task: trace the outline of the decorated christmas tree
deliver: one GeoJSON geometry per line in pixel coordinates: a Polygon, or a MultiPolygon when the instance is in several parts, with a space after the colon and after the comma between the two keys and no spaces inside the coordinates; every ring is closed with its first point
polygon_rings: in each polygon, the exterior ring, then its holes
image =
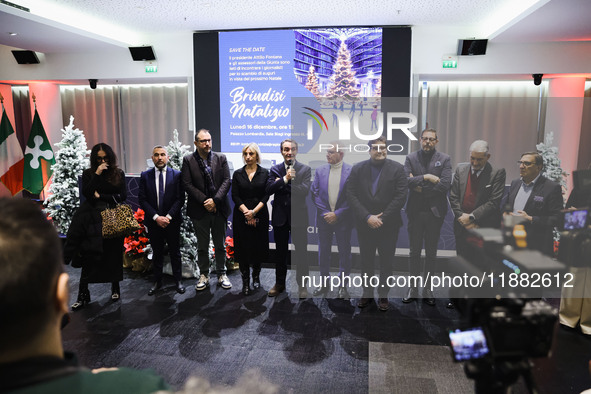
{"type": "MultiPolygon", "coordinates": [[[[181,228],[181,237],[180,241],[181,247],[181,252],[182,272],[184,277],[199,277],[199,271],[197,263],[197,240],[191,220],[186,213],[187,206],[186,199],[182,209],[183,221],[181,228]]],[[[174,169],[181,170],[184,155],[191,153],[190,147],[181,143],[178,138],[178,132],[175,128],[173,132],[173,138],[169,143],[167,147],[169,158],[168,165],[174,169]]],[[[172,273],[169,263],[165,268],[165,272],[172,273]]]]}
{"type": "Polygon", "coordinates": [[[355,73],[352,69],[351,55],[344,41],[342,41],[337,56],[337,60],[333,67],[333,74],[330,78],[331,84],[327,96],[332,98],[339,97],[347,97],[345,98],[359,97],[359,89],[357,89],[357,80],[355,77],[355,73]]]}
{"type": "Polygon", "coordinates": [[[72,217],[79,204],[79,196],[78,177],[82,174],[83,170],[89,167],[89,163],[88,156],[90,152],[87,148],[86,140],[82,130],[75,129],[73,122],[75,117],[71,116],[69,125],[62,130],[62,140],[56,144],[59,148],[56,154],[56,163],[52,166],[53,174],[53,181],[49,189],[50,196],[44,202],[45,207],[45,212],[51,217],[59,232],[66,234],[68,230],[72,217]]]}
{"type": "Polygon", "coordinates": [[[537,144],[536,147],[539,154],[543,157],[544,167],[542,175],[549,179],[559,183],[563,188],[563,196],[566,192],[566,178],[568,175],[561,167],[561,161],[558,157],[558,147],[552,146],[553,140],[553,132],[549,132],[545,137],[544,142],[537,144]]]}
{"type": "Polygon", "coordinates": [[[305,87],[317,98],[322,96],[321,92],[319,90],[319,85],[317,76],[315,72],[315,67],[312,65],[310,65],[306,83],[305,87]]]}

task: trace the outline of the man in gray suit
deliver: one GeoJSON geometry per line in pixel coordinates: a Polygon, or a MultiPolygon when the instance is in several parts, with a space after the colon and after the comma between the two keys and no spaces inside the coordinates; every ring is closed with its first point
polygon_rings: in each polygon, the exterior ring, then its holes
{"type": "Polygon", "coordinates": [[[232,285],[226,275],[224,239],[230,207],[227,197],[231,182],[229,169],[226,157],[220,153],[216,153],[211,151],[212,143],[211,136],[208,130],[201,128],[195,136],[196,152],[184,156],[181,171],[182,184],[188,195],[187,214],[192,220],[198,242],[198,263],[200,271],[200,279],[195,287],[197,291],[204,290],[209,284],[209,259],[208,252],[211,234],[215,250],[216,269],[218,277],[218,285],[225,289],[230,289],[232,285]]]}
{"type": "MultiPolygon", "coordinates": [[[[502,215],[500,205],[504,192],[506,173],[504,168],[494,168],[488,161],[490,157],[488,142],[481,140],[477,140],[472,143],[469,149],[470,153],[470,163],[460,163],[455,171],[450,192],[449,199],[454,216],[454,230],[457,254],[461,256],[466,255],[468,246],[466,242],[467,230],[482,227],[500,228],[502,215]]],[[[453,308],[451,301],[446,307],[453,308]]]]}
{"type": "MultiPolygon", "coordinates": [[[[409,273],[416,278],[421,272],[421,250],[424,244],[426,259],[423,273],[426,275],[434,270],[440,231],[448,209],[447,195],[450,187],[452,174],[450,157],[446,154],[436,150],[438,139],[436,129],[425,129],[421,134],[421,150],[407,155],[404,166],[405,173],[408,179],[409,195],[406,208],[410,246],[409,263],[409,273]]],[[[429,305],[434,306],[435,300],[429,283],[424,283],[423,292],[423,301],[429,305]]],[[[409,287],[407,295],[401,300],[405,303],[409,303],[418,297],[418,289],[414,282],[409,287]]]]}

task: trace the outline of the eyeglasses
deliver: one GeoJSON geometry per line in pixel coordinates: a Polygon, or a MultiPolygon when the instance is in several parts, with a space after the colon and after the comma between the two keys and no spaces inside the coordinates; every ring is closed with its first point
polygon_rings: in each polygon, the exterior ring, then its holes
{"type": "Polygon", "coordinates": [[[437,138],[421,137],[421,140],[427,142],[433,142],[437,140],[437,138]]]}
{"type": "Polygon", "coordinates": [[[198,142],[203,144],[204,143],[210,143],[211,141],[211,139],[202,139],[198,140],[198,142]]]}
{"type": "Polygon", "coordinates": [[[97,159],[95,159],[99,162],[108,162],[108,157],[106,156],[97,156],[97,159]]]}
{"type": "Polygon", "coordinates": [[[525,165],[523,166],[528,167],[534,164],[534,162],[522,161],[518,161],[516,162],[520,165],[525,165]]]}

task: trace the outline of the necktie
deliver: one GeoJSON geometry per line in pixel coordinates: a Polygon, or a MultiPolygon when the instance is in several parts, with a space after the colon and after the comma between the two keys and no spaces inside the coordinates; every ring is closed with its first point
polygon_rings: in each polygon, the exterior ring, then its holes
{"type": "Polygon", "coordinates": [[[163,170],[159,170],[159,186],[158,207],[159,213],[162,213],[164,194],[164,187],[163,174],[163,170]]]}

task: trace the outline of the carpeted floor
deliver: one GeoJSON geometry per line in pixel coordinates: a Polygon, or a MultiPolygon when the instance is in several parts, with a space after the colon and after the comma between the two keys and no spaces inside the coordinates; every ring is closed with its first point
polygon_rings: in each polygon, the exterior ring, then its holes
{"type": "MultiPolygon", "coordinates": [[[[392,289],[390,295],[390,311],[380,312],[374,302],[362,310],[354,306],[356,300],[313,298],[301,301],[293,294],[283,294],[276,298],[268,298],[266,292],[274,283],[274,270],[264,268],[261,277],[263,288],[248,297],[241,296],[241,276],[237,270],[228,274],[234,286],[231,290],[224,290],[214,285],[198,294],[194,288],[195,279],[186,280],[187,292],[181,296],[175,292],[171,278],[167,276],[162,290],[154,296],[146,295],[151,285],[149,276],[127,271],[121,284],[122,300],[116,303],[110,302],[110,284],[90,284],[92,302],[88,307],[71,315],[71,322],[63,330],[65,348],[78,354],[81,363],[91,368],[121,366],[153,369],[177,389],[192,375],[203,377],[215,384],[230,385],[249,369],[256,368],[268,379],[281,387],[281,393],[472,393],[473,383],[464,376],[462,365],[452,362],[448,344],[448,329],[457,327],[460,320],[458,311],[445,309],[445,299],[438,299],[435,308],[419,302],[401,304],[404,289],[392,289]]],[[[591,353],[591,340],[573,331],[557,329],[552,358],[535,361],[534,374],[542,393],[576,393],[591,386],[587,366],[591,353]]],[[[71,279],[71,300],[76,299],[79,271],[67,266],[71,279]]],[[[520,382],[514,392],[527,392],[520,382]]]]}

